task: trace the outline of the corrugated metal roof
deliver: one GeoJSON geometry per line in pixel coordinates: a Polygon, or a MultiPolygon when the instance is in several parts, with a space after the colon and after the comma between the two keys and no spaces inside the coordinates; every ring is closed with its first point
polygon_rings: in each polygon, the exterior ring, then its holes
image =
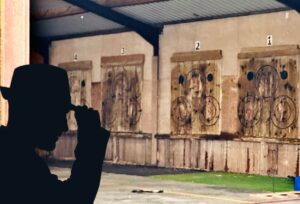
{"type": "Polygon", "coordinates": [[[31,5],[31,10],[36,10],[34,11],[40,10],[54,9],[59,8],[63,6],[70,6],[72,5],[64,1],[60,0],[30,0],[31,5]]]}
{"type": "Polygon", "coordinates": [[[288,8],[286,6],[274,0],[172,0],[168,1],[165,1],[132,6],[118,7],[113,9],[119,12],[147,23],[154,24],[163,24],[177,22],[183,22],[191,20],[216,18],[224,16],[231,16],[255,13],[259,13],[265,11],[284,10],[288,8]]]}
{"type": "Polygon", "coordinates": [[[82,33],[91,33],[96,32],[101,33],[101,31],[104,33],[111,31],[126,29],[124,26],[111,21],[104,18],[96,15],[92,13],[83,13],[85,14],[80,14],[68,16],[37,21],[34,26],[35,28],[35,34],[40,37],[53,37],[69,35],[74,35],[82,33]]]}
{"type": "MultiPolygon", "coordinates": [[[[289,8],[275,0],[171,0],[166,1],[111,8],[114,10],[146,23],[155,25],[160,24],[160,25],[210,19],[253,14],[254,13],[261,13],[288,9],[289,8]]],[[[73,36],[77,34],[96,33],[98,34],[107,33],[125,30],[124,26],[101,17],[92,13],[85,13],[85,14],[79,14],[40,20],[34,23],[34,27],[36,28],[36,34],[41,37],[50,37],[50,38],[69,35],[73,36]],[[84,16],[84,19],[80,19],[82,15],[84,16]]],[[[60,7],[67,3],[60,0],[55,0],[51,1],[45,0],[39,0],[40,4],[38,9],[44,10],[48,8],[53,8],[60,7]]]]}

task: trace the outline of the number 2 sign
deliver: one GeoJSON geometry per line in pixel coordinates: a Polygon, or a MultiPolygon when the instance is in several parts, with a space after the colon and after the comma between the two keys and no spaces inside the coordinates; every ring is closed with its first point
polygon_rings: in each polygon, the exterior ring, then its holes
{"type": "Polygon", "coordinates": [[[199,51],[201,47],[201,42],[200,41],[196,41],[195,44],[195,51],[199,51]]]}

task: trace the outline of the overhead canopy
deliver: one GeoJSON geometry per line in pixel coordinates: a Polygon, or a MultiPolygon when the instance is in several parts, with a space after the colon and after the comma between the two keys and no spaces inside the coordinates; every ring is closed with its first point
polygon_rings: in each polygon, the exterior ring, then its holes
{"type": "Polygon", "coordinates": [[[32,25],[33,29],[32,31],[34,36],[52,41],[53,40],[65,39],[103,34],[115,33],[127,31],[135,31],[143,37],[155,47],[158,43],[158,37],[162,30],[164,25],[213,19],[240,16],[263,13],[288,10],[291,8],[285,5],[288,5],[295,9],[295,1],[289,0],[188,0],[50,0],[31,0],[31,15],[33,20],[32,25]]]}

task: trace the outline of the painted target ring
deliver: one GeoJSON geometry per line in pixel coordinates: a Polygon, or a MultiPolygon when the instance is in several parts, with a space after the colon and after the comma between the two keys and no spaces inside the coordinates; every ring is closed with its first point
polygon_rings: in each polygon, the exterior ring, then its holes
{"type": "Polygon", "coordinates": [[[277,89],[279,77],[277,70],[273,66],[267,65],[260,67],[256,74],[255,81],[255,85],[258,92],[260,96],[265,97],[272,97],[275,93],[277,89]]]}
{"type": "Polygon", "coordinates": [[[296,107],[295,103],[290,97],[286,96],[278,96],[274,101],[272,111],[272,121],[275,126],[281,129],[285,129],[293,125],[296,119],[296,107]]]}
{"type": "Polygon", "coordinates": [[[178,97],[172,102],[171,113],[172,120],[178,125],[181,126],[183,126],[187,124],[191,124],[192,122],[191,114],[192,108],[191,104],[188,101],[185,97],[178,97]]]}
{"type": "Polygon", "coordinates": [[[129,82],[129,81],[126,70],[125,70],[122,72],[117,73],[113,79],[113,93],[115,93],[116,98],[123,100],[126,96],[124,94],[126,93],[122,91],[124,90],[128,90],[129,82]]]}
{"type": "Polygon", "coordinates": [[[116,115],[115,106],[114,107],[115,100],[111,98],[106,98],[106,99],[102,101],[102,117],[103,123],[105,126],[108,125],[112,125],[116,119],[116,115]]]}
{"type": "Polygon", "coordinates": [[[200,109],[200,113],[199,118],[200,116],[200,121],[207,126],[211,126],[216,124],[219,119],[220,115],[220,107],[219,103],[216,98],[215,98],[212,96],[206,96],[205,98],[205,102],[201,105],[200,109]]]}
{"type": "Polygon", "coordinates": [[[142,108],[141,110],[141,105],[139,103],[136,99],[130,99],[130,100],[127,105],[127,109],[125,121],[129,122],[130,126],[133,126],[137,124],[140,119],[142,108]]]}
{"type": "Polygon", "coordinates": [[[238,107],[238,115],[240,122],[244,127],[249,128],[253,127],[259,121],[261,117],[261,113],[262,105],[260,98],[255,96],[246,96],[240,100],[238,107]]]}

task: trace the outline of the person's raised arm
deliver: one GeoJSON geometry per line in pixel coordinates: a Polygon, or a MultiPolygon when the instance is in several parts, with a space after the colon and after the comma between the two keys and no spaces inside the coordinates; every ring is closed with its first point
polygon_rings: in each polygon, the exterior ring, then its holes
{"type": "Polygon", "coordinates": [[[75,150],[75,155],[76,159],[73,165],[71,174],[70,178],[66,181],[62,183],[62,193],[66,194],[59,194],[66,197],[67,201],[71,196],[74,203],[89,204],[93,203],[97,193],[99,187],[101,176],[103,160],[104,160],[106,149],[110,134],[108,131],[101,127],[100,119],[98,112],[92,109],[88,109],[87,107],[76,107],[75,112],[75,116],[77,121],[78,129],[78,141],[77,146],[75,150]]]}

